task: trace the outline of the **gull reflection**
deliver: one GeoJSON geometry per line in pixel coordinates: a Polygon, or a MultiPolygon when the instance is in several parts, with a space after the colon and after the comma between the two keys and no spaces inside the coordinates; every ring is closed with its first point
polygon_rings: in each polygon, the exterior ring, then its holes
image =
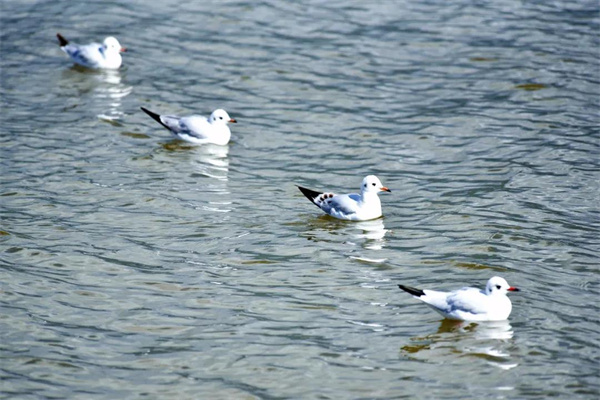
{"type": "Polygon", "coordinates": [[[123,117],[124,113],[122,110],[122,99],[130,94],[133,88],[122,83],[122,78],[121,71],[117,70],[93,70],[75,65],[63,72],[63,85],[68,85],[69,89],[75,89],[79,97],[90,94],[90,104],[85,107],[96,110],[98,118],[109,121],[115,121],[123,117]]]}
{"type": "MultiPolygon", "coordinates": [[[[310,240],[332,242],[338,242],[347,244],[355,247],[359,246],[365,249],[372,250],[381,250],[386,244],[385,236],[388,230],[386,230],[382,219],[356,222],[340,220],[327,215],[322,215],[317,217],[312,216],[304,222],[300,222],[301,225],[307,227],[306,235],[310,240]]],[[[381,262],[385,260],[372,260],[367,258],[351,256],[354,258],[369,262],[381,262]]]]}
{"type": "Polygon", "coordinates": [[[480,340],[491,339],[505,340],[512,339],[514,334],[512,327],[507,319],[503,321],[494,321],[482,323],[479,323],[474,330],[475,337],[480,340]]]}
{"type": "Polygon", "coordinates": [[[503,369],[510,369],[515,367],[519,364],[512,360],[509,349],[512,345],[512,340],[514,333],[509,321],[477,322],[456,321],[444,319],[436,333],[421,337],[412,338],[413,344],[402,347],[403,352],[408,353],[414,357],[436,358],[450,357],[454,358],[457,356],[481,359],[494,366],[503,369]]]}
{"type": "Polygon", "coordinates": [[[194,176],[203,176],[222,181],[228,181],[229,163],[228,154],[229,150],[229,146],[223,146],[208,144],[197,146],[178,140],[173,140],[161,144],[159,150],[165,150],[172,153],[181,153],[190,165],[190,170],[194,176]]]}
{"type": "Polygon", "coordinates": [[[209,144],[197,146],[176,139],[160,143],[146,159],[152,159],[154,167],[167,176],[171,176],[173,181],[186,187],[186,194],[190,190],[200,192],[190,198],[189,205],[206,211],[224,213],[231,212],[233,208],[228,184],[229,162],[228,155],[230,147],[209,144]]]}
{"type": "Polygon", "coordinates": [[[381,250],[385,244],[385,240],[384,238],[387,232],[382,218],[374,220],[357,222],[353,227],[361,232],[354,235],[356,238],[363,242],[363,247],[372,250],[381,250]]]}
{"type": "Polygon", "coordinates": [[[131,93],[132,87],[121,84],[121,76],[118,70],[104,70],[96,76],[101,80],[95,92],[96,97],[106,104],[107,108],[105,112],[98,115],[99,118],[111,121],[119,119],[124,115],[122,108],[122,99],[131,93]]]}
{"type": "Polygon", "coordinates": [[[195,153],[197,156],[195,164],[196,173],[212,178],[223,181],[228,181],[229,163],[228,155],[229,147],[227,146],[223,146],[208,144],[203,146],[197,147],[195,153]]]}

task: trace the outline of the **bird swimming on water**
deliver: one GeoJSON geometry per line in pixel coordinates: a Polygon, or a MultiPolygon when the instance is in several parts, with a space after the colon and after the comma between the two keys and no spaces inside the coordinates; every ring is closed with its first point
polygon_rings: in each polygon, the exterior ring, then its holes
{"type": "Polygon", "coordinates": [[[72,44],[59,33],[57,33],[60,48],[70,57],[72,61],[79,65],[89,68],[98,69],[118,69],[122,63],[122,58],[120,53],[127,50],[120,45],[119,41],[114,37],[110,36],[105,38],[102,44],[94,43],[83,45],[72,44]]]}
{"type": "Polygon", "coordinates": [[[515,287],[511,287],[504,278],[495,276],[489,279],[484,290],[470,287],[466,287],[450,292],[445,292],[426,289],[423,290],[412,287],[402,285],[398,285],[400,289],[404,290],[423,302],[447,319],[469,321],[497,321],[506,320],[509,316],[512,310],[512,304],[510,300],[507,296],[508,292],[520,291],[515,287]]]}
{"type": "Polygon", "coordinates": [[[178,139],[194,144],[208,144],[225,145],[230,142],[231,132],[227,123],[236,123],[237,121],[229,116],[225,110],[221,109],[214,110],[208,118],[203,116],[195,115],[186,117],[182,117],[171,115],[159,115],[141,106],[142,110],[161,125],[166,128],[178,139]]]}
{"type": "Polygon", "coordinates": [[[361,189],[360,194],[353,193],[337,195],[333,193],[319,192],[299,186],[299,190],[314,204],[329,215],[339,219],[355,221],[364,221],[378,218],[382,216],[381,203],[378,194],[382,191],[391,192],[391,190],[382,185],[381,181],[374,175],[369,175],[364,178],[361,184],[361,189]]]}

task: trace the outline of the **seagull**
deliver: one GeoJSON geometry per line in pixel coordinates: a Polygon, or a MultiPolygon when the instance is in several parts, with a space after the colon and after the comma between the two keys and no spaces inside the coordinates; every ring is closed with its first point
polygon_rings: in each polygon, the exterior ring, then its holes
{"type": "Polygon", "coordinates": [[[329,215],[339,219],[355,221],[364,221],[378,218],[382,216],[381,203],[377,193],[382,191],[391,192],[391,190],[383,186],[379,179],[373,175],[369,175],[364,178],[361,185],[361,194],[350,194],[336,195],[332,193],[322,193],[318,192],[298,186],[299,190],[314,204],[329,215]]]}
{"type": "Polygon", "coordinates": [[[83,45],[70,44],[60,33],[57,33],[60,48],[77,64],[90,68],[99,69],[118,69],[122,63],[122,58],[120,53],[127,50],[119,44],[117,39],[111,36],[105,38],[102,44],[94,43],[83,45]]]}
{"type": "Polygon", "coordinates": [[[206,144],[227,145],[230,139],[231,133],[227,123],[236,123],[237,121],[229,116],[225,110],[221,109],[214,110],[208,119],[206,117],[195,115],[184,117],[160,115],[141,107],[142,110],[160,124],[171,131],[175,137],[181,140],[195,144],[206,144]]]}
{"type": "Polygon", "coordinates": [[[519,291],[520,289],[510,286],[504,278],[495,276],[488,280],[485,290],[480,290],[476,288],[467,287],[451,292],[444,292],[432,290],[423,290],[398,284],[399,288],[411,294],[416,298],[424,302],[447,319],[469,321],[499,321],[506,320],[509,316],[512,309],[512,305],[510,300],[507,296],[507,291],[519,291]]]}

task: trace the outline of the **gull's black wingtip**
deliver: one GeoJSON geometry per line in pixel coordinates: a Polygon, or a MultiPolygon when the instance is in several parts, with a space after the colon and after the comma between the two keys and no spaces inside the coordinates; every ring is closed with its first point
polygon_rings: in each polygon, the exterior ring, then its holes
{"type": "Polygon", "coordinates": [[[306,197],[313,202],[315,201],[313,200],[321,194],[321,193],[314,191],[310,189],[305,188],[297,185],[298,188],[304,195],[306,197]]]}
{"type": "Polygon", "coordinates": [[[142,111],[143,111],[153,119],[164,127],[168,129],[170,129],[168,126],[163,123],[161,119],[159,114],[153,112],[143,107],[140,107],[142,111]]]}
{"type": "Polygon", "coordinates": [[[56,34],[56,35],[59,42],[59,46],[62,47],[67,46],[69,42],[59,33],[56,34]]]}
{"type": "Polygon", "coordinates": [[[423,290],[399,284],[398,287],[403,290],[414,296],[420,297],[421,296],[425,295],[424,291],[423,290]]]}
{"type": "Polygon", "coordinates": [[[317,203],[316,204],[314,199],[321,195],[321,193],[296,185],[306,198],[310,200],[315,205],[320,208],[320,207],[317,203]]]}
{"type": "Polygon", "coordinates": [[[151,117],[158,122],[162,123],[160,120],[160,115],[149,110],[143,107],[141,107],[139,108],[151,117]]]}

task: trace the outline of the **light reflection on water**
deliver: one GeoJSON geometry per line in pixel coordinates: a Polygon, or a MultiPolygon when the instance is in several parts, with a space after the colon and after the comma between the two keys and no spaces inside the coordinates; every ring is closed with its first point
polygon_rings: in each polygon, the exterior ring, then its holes
{"type": "Polygon", "coordinates": [[[480,322],[476,323],[461,321],[443,320],[435,333],[411,338],[412,344],[403,346],[402,350],[411,358],[433,362],[455,362],[460,365],[465,360],[475,358],[484,360],[489,364],[503,370],[509,370],[519,366],[518,358],[511,354],[511,350],[514,346],[513,336],[514,331],[509,321],[480,322]]]}
{"type": "Polygon", "coordinates": [[[123,72],[118,70],[92,70],[76,65],[63,71],[61,79],[57,84],[76,96],[89,95],[94,105],[101,113],[97,115],[99,119],[110,121],[116,121],[123,118],[125,114],[122,108],[122,104],[123,98],[131,94],[133,87],[122,83],[122,76],[123,72]]]}
{"type": "MultiPolygon", "coordinates": [[[[222,181],[228,181],[229,165],[228,155],[229,151],[229,146],[206,145],[204,146],[193,146],[177,140],[174,140],[161,144],[161,148],[169,152],[189,152],[188,165],[187,172],[201,176],[222,181]]],[[[165,135],[168,133],[165,131],[165,135]]]]}

